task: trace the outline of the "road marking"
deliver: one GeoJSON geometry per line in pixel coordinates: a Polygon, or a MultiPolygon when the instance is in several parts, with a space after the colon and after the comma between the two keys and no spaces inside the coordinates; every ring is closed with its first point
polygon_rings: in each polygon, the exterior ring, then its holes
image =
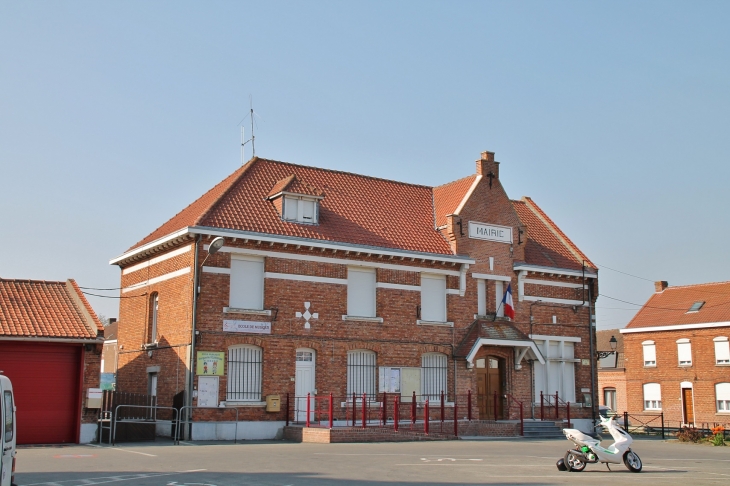
{"type": "Polygon", "coordinates": [[[109,446],[103,446],[91,444],[86,444],[87,446],[100,448],[110,450],[122,451],[124,452],[133,453],[150,457],[157,457],[157,455],[151,454],[135,451],[130,450],[119,447],[109,446]]]}
{"type": "Polygon", "coordinates": [[[449,458],[429,459],[425,458],[421,458],[421,461],[427,462],[431,462],[436,461],[436,462],[449,461],[453,462],[458,461],[483,461],[483,459],[463,459],[449,458]]]}
{"type": "MultiPolygon", "coordinates": [[[[106,484],[110,483],[159,477],[198,472],[206,471],[206,469],[197,469],[167,473],[152,473],[144,474],[122,475],[83,479],[77,479],[49,482],[24,484],[19,486],[80,486],[106,484]]],[[[192,484],[204,484],[202,483],[189,483],[192,484]]]]}

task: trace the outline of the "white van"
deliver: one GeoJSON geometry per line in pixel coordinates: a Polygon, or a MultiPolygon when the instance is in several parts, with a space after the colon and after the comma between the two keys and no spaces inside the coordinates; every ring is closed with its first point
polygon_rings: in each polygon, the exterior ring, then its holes
{"type": "Polygon", "coordinates": [[[15,486],[14,479],[16,444],[16,409],[14,403],[13,391],[11,381],[0,372],[0,442],[2,455],[0,459],[0,486],[15,486]]]}

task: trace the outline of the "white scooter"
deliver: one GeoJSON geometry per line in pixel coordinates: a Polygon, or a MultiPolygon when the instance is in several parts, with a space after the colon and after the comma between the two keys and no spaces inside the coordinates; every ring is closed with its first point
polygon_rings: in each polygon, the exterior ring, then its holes
{"type": "Polygon", "coordinates": [[[607,448],[600,447],[600,441],[591,437],[576,429],[562,429],[567,438],[576,445],[575,449],[568,450],[563,458],[556,463],[559,470],[581,472],[590,463],[605,463],[610,470],[609,463],[618,464],[622,462],[632,472],[640,472],[642,468],[642,462],[638,455],[629,448],[633,440],[630,435],[616,424],[614,417],[606,418],[600,417],[600,425],[609,431],[615,442],[607,448]]]}

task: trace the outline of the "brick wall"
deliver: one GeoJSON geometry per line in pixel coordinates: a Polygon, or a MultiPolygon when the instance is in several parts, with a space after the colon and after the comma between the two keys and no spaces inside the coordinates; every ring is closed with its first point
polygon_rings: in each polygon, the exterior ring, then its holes
{"type": "MultiPolygon", "coordinates": [[[[715,383],[730,382],[730,365],[715,365],[714,337],[730,335],[730,327],[717,328],[635,333],[627,333],[623,335],[626,366],[628,409],[631,414],[644,411],[643,396],[643,383],[659,383],[661,387],[662,408],[666,423],[673,427],[683,421],[683,406],[681,394],[681,382],[692,382],[694,407],[695,423],[730,422],[730,413],[717,413],[715,402],[715,383]],[[684,338],[690,339],[692,354],[692,366],[679,366],[676,340],[684,338]],[[656,367],[645,367],[643,363],[643,352],[642,341],[654,340],[656,348],[656,367]]],[[[650,410],[646,413],[659,413],[650,410]]]]}

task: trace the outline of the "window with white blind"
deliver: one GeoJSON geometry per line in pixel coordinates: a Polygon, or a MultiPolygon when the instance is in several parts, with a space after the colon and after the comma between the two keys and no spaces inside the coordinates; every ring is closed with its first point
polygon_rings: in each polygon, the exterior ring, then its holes
{"type": "Polygon", "coordinates": [[[263,259],[254,257],[233,256],[231,260],[230,293],[229,306],[233,308],[257,310],[263,310],[264,302],[264,263],[263,259]]]}
{"type": "Polygon", "coordinates": [[[317,200],[297,197],[293,196],[285,196],[283,202],[283,219],[289,221],[314,224],[318,222],[318,207],[317,200]]]}
{"type": "Polygon", "coordinates": [[[656,349],[654,341],[642,341],[643,352],[644,366],[646,367],[650,367],[656,366],[656,349]]]}
{"type": "Polygon", "coordinates": [[[421,273],[421,320],[432,322],[446,322],[446,277],[442,275],[427,274],[421,273]]]}
{"type": "Polygon", "coordinates": [[[715,385],[716,397],[717,412],[730,413],[730,383],[719,383],[715,385]]]}
{"type": "Polygon", "coordinates": [[[715,352],[716,364],[730,364],[730,342],[728,341],[728,337],[721,336],[713,339],[714,343],[715,352]]]}
{"type": "Polygon", "coordinates": [[[496,313],[497,317],[504,317],[504,306],[502,303],[504,296],[504,283],[501,281],[495,281],[495,305],[496,313]]]}
{"type": "Polygon", "coordinates": [[[347,315],[351,316],[372,318],[376,317],[376,274],[375,269],[369,269],[357,267],[348,267],[347,292],[347,315]]]}
{"type": "Polygon", "coordinates": [[[256,346],[250,345],[238,345],[232,346],[228,349],[227,374],[227,401],[236,402],[260,402],[262,398],[262,349],[256,346]]]}
{"type": "Polygon", "coordinates": [[[535,385],[535,392],[536,402],[540,401],[540,393],[554,396],[558,391],[559,399],[568,402],[575,402],[575,363],[581,361],[574,358],[574,341],[561,336],[554,336],[545,340],[539,339],[533,340],[547,361],[544,365],[534,361],[535,385]]]}
{"type": "Polygon", "coordinates": [[[157,342],[158,322],[159,298],[159,294],[156,292],[151,295],[150,300],[150,319],[149,334],[147,342],[151,344],[157,342]]]}
{"type": "Polygon", "coordinates": [[[353,350],[348,352],[347,357],[347,391],[348,399],[354,393],[357,397],[361,397],[364,392],[370,397],[374,397],[376,393],[376,356],[375,352],[367,350],[353,350]]]}
{"type": "Polygon", "coordinates": [[[643,389],[644,407],[645,410],[662,410],[661,388],[659,383],[648,383],[643,385],[643,389]]]}
{"type": "Polygon", "coordinates": [[[447,393],[447,355],[440,353],[426,353],[422,355],[421,376],[421,394],[423,400],[427,399],[431,401],[440,399],[441,392],[447,393]]]}
{"type": "Polygon", "coordinates": [[[677,345],[678,353],[679,366],[692,366],[692,361],[691,344],[689,339],[684,338],[676,341],[677,345]]]}

